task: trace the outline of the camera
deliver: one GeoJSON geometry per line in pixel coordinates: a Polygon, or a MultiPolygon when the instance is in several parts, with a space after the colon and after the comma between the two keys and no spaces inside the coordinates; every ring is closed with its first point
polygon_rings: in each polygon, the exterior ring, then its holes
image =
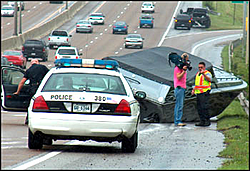
{"type": "Polygon", "coordinates": [[[169,59],[169,63],[170,67],[171,65],[170,61],[175,64],[175,65],[181,69],[183,69],[183,66],[187,66],[187,68],[189,71],[192,70],[191,61],[185,59],[188,57],[186,54],[183,54],[183,58],[175,52],[171,52],[168,54],[169,59]]]}
{"type": "Polygon", "coordinates": [[[187,68],[190,72],[192,70],[191,61],[190,60],[186,60],[187,56],[188,55],[183,55],[184,59],[184,61],[183,66],[187,66],[187,68]]]}
{"type": "Polygon", "coordinates": [[[191,61],[187,60],[186,60],[184,64],[184,66],[187,66],[187,68],[190,72],[192,70],[191,61]]]}

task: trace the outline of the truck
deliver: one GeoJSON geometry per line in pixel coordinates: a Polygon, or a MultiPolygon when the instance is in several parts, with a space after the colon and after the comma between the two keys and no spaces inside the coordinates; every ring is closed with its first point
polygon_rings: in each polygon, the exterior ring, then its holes
{"type": "Polygon", "coordinates": [[[46,44],[44,40],[30,39],[29,39],[25,41],[22,48],[22,52],[24,56],[24,58],[25,56],[28,62],[29,58],[34,58],[41,59],[43,61],[47,61],[48,59],[48,49],[46,44]]]}
{"type": "Polygon", "coordinates": [[[57,49],[60,46],[71,46],[71,39],[72,35],[68,35],[70,34],[65,30],[53,30],[49,36],[48,39],[48,44],[50,49],[52,49],[56,47],[57,49]]]}
{"type": "Polygon", "coordinates": [[[152,28],[153,28],[154,24],[154,19],[152,15],[150,14],[142,14],[139,18],[139,22],[140,28],[144,27],[148,27],[148,26],[152,28]]]}
{"type": "Polygon", "coordinates": [[[195,26],[203,27],[208,28],[211,26],[211,20],[208,14],[208,10],[205,8],[187,8],[187,11],[184,12],[181,8],[180,13],[182,14],[186,14],[190,15],[190,16],[192,19],[192,27],[195,26]]]}

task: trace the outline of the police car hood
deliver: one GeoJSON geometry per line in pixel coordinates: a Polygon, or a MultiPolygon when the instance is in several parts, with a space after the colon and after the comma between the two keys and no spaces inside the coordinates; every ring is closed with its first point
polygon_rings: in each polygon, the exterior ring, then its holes
{"type": "MultiPolygon", "coordinates": [[[[166,84],[173,87],[174,75],[174,70],[175,64],[170,62],[171,66],[169,64],[168,54],[171,52],[174,52],[181,56],[184,51],[169,47],[162,47],[157,47],[144,50],[119,56],[109,56],[102,59],[109,60],[115,60],[119,63],[119,67],[126,70],[144,77],[151,80],[161,83],[166,84]]],[[[191,62],[192,70],[187,72],[187,85],[191,87],[194,81],[195,76],[198,71],[198,66],[199,62],[203,61],[206,65],[206,69],[210,71],[214,77],[213,65],[208,61],[192,54],[188,53],[189,55],[189,59],[191,62]]]]}

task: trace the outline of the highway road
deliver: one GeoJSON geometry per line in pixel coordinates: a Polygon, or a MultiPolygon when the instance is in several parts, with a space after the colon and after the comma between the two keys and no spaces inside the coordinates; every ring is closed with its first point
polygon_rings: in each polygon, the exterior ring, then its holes
{"type": "MultiPolygon", "coordinates": [[[[93,141],[82,142],[78,141],[56,141],[53,146],[45,146],[40,150],[29,150],[27,144],[27,127],[24,123],[25,117],[25,112],[19,112],[1,111],[1,165],[2,169],[74,169],[149,169],[217,169],[221,164],[223,160],[217,157],[218,152],[224,149],[222,133],[216,131],[216,122],[213,122],[211,126],[207,128],[196,128],[193,123],[187,123],[186,127],[180,128],[174,127],[172,123],[160,124],[140,123],[139,130],[139,144],[137,150],[132,154],[122,154],[119,143],[97,143],[93,141]]],[[[180,8],[184,8],[188,5],[197,6],[202,4],[195,2],[185,2],[179,6],[177,1],[156,1],[156,9],[153,15],[155,19],[155,25],[153,29],[149,28],[139,28],[139,17],[141,13],[140,8],[142,2],[136,1],[108,1],[104,2],[94,1],[90,1],[71,21],[64,24],[60,29],[67,29],[73,36],[71,45],[83,50],[83,54],[82,58],[90,58],[99,59],[112,55],[121,55],[138,51],[158,46],[170,46],[191,53],[195,46],[205,40],[209,40],[224,36],[240,34],[240,31],[207,32],[203,29],[199,28],[189,30],[174,30],[172,24],[173,16],[180,8]],[[129,26],[129,33],[140,33],[145,39],[144,45],[143,49],[124,49],[124,39],[125,35],[120,34],[112,35],[112,24],[119,20],[126,21],[129,26]],[[94,25],[94,33],[75,33],[75,24],[77,20],[86,18],[89,13],[98,11],[105,13],[105,25],[94,25]]],[[[46,62],[40,62],[49,68],[53,67],[55,49],[49,51],[49,60],[46,62]]],[[[213,58],[220,58],[220,56],[213,56],[213,58]]],[[[47,37],[42,38],[47,41],[47,37]]]]}
{"type": "MultiPolygon", "coordinates": [[[[25,7],[23,11],[21,11],[22,21],[22,25],[21,29],[23,33],[35,27],[39,27],[39,25],[43,24],[59,14],[65,10],[66,6],[66,4],[50,4],[49,1],[24,1],[25,7]]],[[[14,33],[14,17],[1,17],[1,40],[11,37],[14,33]]],[[[18,10],[17,27],[17,32],[19,35],[20,31],[20,13],[18,10]]],[[[7,4],[7,1],[1,1],[1,6],[7,4]]],[[[72,1],[68,4],[69,8],[72,5],[73,1],[72,1]]]]}

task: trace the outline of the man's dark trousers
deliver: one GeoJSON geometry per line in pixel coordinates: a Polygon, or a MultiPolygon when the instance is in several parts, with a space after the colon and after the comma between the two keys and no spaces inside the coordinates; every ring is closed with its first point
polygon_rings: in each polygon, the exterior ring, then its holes
{"type": "Polygon", "coordinates": [[[207,91],[203,93],[197,94],[197,105],[198,113],[200,118],[200,122],[205,123],[206,123],[206,122],[210,124],[209,106],[209,102],[210,90],[207,91]]]}

